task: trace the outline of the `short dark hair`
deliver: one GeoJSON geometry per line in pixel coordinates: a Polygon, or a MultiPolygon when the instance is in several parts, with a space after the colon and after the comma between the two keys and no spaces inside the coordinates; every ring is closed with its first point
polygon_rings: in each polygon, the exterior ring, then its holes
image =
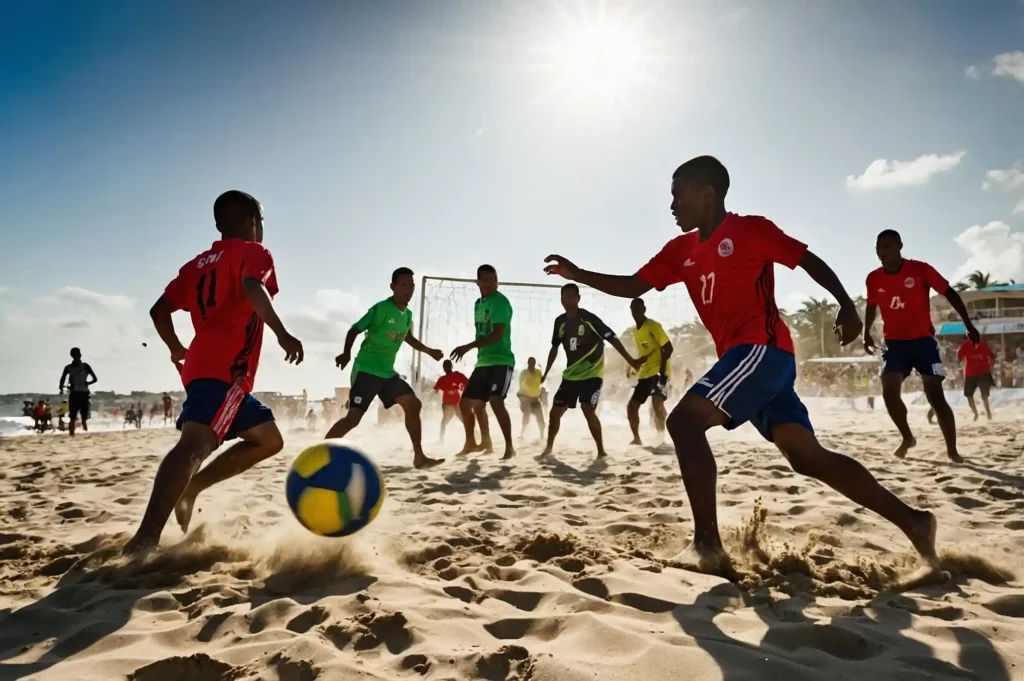
{"type": "Polygon", "coordinates": [[[569,291],[574,291],[579,296],[580,292],[578,285],[574,283],[566,283],[561,288],[562,292],[569,291]]]}
{"type": "Polygon", "coordinates": [[[902,244],[902,240],[900,234],[896,230],[890,229],[886,229],[881,231],[876,238],[876,241],[885,238],[891,238],[902,244]]]}
{"type": "Polygon", "coordinates": [[[635,304],[639,304],[641,306],[645,307],[645,302],[642,298],[638,297],[631,300],[631,305],[635,304]]]}
{"type": "Polygon", "coordinates": [[[226,229],[231,229],[237,226],[246,219],[258,216],[261,210],[260,203],[250,194],[237,190],[229,190],[218,197],[214,204],[214,216],[217,229],[222,232],[226,229]]]}
{"type": "Polygon", "coordinates": [[[73,359],[77,354],[77,356],[81,356],[81,352],[79,348],[77,347],[73,347],[70,351],[70,355],[73,359]]]}
{"type": "Polygon", "coordinates": [[[406,276],[414,277],[414,272],[410,268],[406,267],[399,267],[393,271],[391,281],[392,285],[398,282],[399,277],[406,276]]]}
{"type": "Polygon", "coordinates": [[[477,269],[477,275],[478,279],[483,273],[489,273],[497,275],[496,269],[492,265],[488,264],[482,264],[477,269]]]}
{"type": "Polygon", "coordinates": [[[705,155],[693,158],[677,168],[673,174],[673,180],[678,180],[701,187],[706,186],[711,186],[719,200],[724,200],[730,186],[729,174],[726,168],[716,157],[705,155]]]}

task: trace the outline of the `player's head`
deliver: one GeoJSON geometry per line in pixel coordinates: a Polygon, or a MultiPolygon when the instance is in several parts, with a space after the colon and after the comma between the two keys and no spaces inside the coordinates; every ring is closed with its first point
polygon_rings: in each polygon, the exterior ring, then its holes
{"type": "Polygon", "coordinates": [[[261,204],[250,194],[237,190],[230,190],[219,196],[214,203],[214,216],[217,229],[226,238],[236,238],[261,244],[263,237],[263,216],[261,204]]]}
{"type": "Polygon", "coordinates": [[[891,229],[886,229],[879,233],[876,239],[876,254],[883,267],[887,267],[900,264],[902,258],[901,251],[903,245],[899,233],[891,229]]]}
{"type": "Polygon", "coordinates": [[[478,266],[477,273],[477,283],[482,297],[486,297],[495,292],[498,288],[498,280],[496,270],[492,265],[486,264],[478,266]]]}
{"type": "Polygon", "coordinates": [[[646,307],[642,298],[634,298],[630,304],[630,310],[634,320],[638,325],[643,323],[646,318],[646,307]]]}
{"type": "Polygon", "coordinates": [[[414,272],[409,268],[405,267],[400,267],[393,271],[390,286],[396,304],[403,307],[407,305],[411,300],[415,290],[414,272]]]}
{"type": "Polygon", "coordinates": [[[730,185],[729,173],[722,163],[712,156],[699,156],[688,161],[677,168],[672,177],[672,202],[670,208],[678,226],[686,233],[708,223],[724,209],[724,201],[730,185]]]}
{"type": "Polygon", "coordinates": [[[580,292],[578,286],[574,283],[567,283],[561,287],[561,302],[564,309],[568,312],[575,312],[579,310],[580,296],[580,292]]]}
{"type": "Polygon", "coordinates": [[[532,371],[536,369],[537,360],[533,357],[529,357],[528,360],[528,368],[531,372],[532,371]]]}
{"type": "Polygon", "coordinates": [[[453,370],[453,365],[451,360],[446,359],[443,363],[443,370],[446,375],[451,374],[453,370]]]}
{"type": "Polygon", "coordinates": [[[77,361],[81,360],[81,352],[79,348],[73,347],[70,351],[70,355],[73,360],[77,361]]]}

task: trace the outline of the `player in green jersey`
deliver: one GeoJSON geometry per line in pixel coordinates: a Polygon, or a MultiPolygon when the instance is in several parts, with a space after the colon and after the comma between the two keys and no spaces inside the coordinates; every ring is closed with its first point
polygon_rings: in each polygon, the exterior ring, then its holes
{"type": "Polygon", "coordinates": [[[442,463],[444,459],[431,459],[424,454],[421,443],[421,403],[411,387],[394,369],[395,358],[403,343],[440,361],[443,357],[442,351],[425,346],[411,334],[412,313],[408,306],[415,290],[414,274],[411,269],[403,267],[393,271],[391,287],[393,295],[370,308],[365,315],[352,326],[347,335],[343,352],[336,359],[337,366],[343,369],[350,363],[352,346],[359,335],[366,334],[352,368],[352,377],[348,413],[332,426],[326,435],[328,439],[343,437],[358,425],[366,413],[374,398],[379,397],[386,409],[398,403],[404,411],[406,428],[412,442],[414,453],[414,466],[419,469],[430,468],[442,463]]]}
{"type": "Polygon", "coordinates": [[[511,434],[511,420],[504,403],[512,380],[515,359],[511,346],[511,330],[512,308],[507,298],[498,291],[498,280],[495,267],[484,264],[477,269],[477,282],[481,296],[475,303],[476,341],[455,348],[450,355],[453,360],[459,361],[472,349],[478,349],[476,364],[462,397],[461,406],[466,436],[465,446],[459,455],[482,451],[488,453],[493,452],[485,406],[489,403],[505,439],[504,461],[512,458],[516,455],[511,434]],[[474,426],[479,420],[482,442],[476,443],[474,426]]]}
{"type": "Polygon", "coordinates": [[[562,381],[554,396],[550,413],[547,445],[541,457],[550,455],[560,426],[561,418],[567,409],[574,409],[578,402],[597,446],[597,457],[602,458],[607,455],[603,445],[601,424],[596,411],[603,383],[604,359],[604,342],[610,343],[631,367],[639,368],[643,362],[630,356],[612,330],[597,316],[579,307],[580,293],[577,284],[569,283],[561,288],[561,300],[565,313],[556,318],[546,367],[542,381],[546,379],[557,357],[560,346],[564,348],[567,359],[567,367],[563,373],[562,381]]]}

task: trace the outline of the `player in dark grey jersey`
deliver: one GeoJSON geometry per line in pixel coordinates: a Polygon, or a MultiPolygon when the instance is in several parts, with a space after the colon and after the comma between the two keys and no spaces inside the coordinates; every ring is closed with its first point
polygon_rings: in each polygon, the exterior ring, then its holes
{"type": "Polygon", "coordinates": [[[90,386],[97,381],[97,377],[90,365],[82,361],[80,348],[71,348],[72,362],[65,367],[60,380],[59,393],[63,394],[66,382],[69,390],[69,434],[74,437],[76,420],[80,415],[83,430],[88,431],[87,422],[90,412],[90,386]]]}

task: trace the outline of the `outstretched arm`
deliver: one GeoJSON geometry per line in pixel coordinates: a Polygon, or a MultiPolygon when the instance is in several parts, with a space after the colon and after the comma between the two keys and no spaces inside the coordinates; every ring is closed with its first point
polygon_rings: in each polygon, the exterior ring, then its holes
{"type": "Polygon", "coordinates": [[[863,325],[855,305],[835,273],[829,266],[808,249],[797,264],[817,283],[829,292],[839,304],[840,308],[834,328],[843,346],[847,345],[852,342],[860,335],[863,325]]]}
{"type": "Polygon", "coordinates": [[[665,376],[666,374],[668,362],[671,356],[674,351],[674,347],[670,341],[661,346],[660,355],[660,368],[659,372],[661,376],[665,376]]]}
{"type": "Polygon", "coordinates": [[[944,293],[947,300],[963,321],[967,335],[973,344],[977,344],[980,340],[980,334],[974,326],[964,303],[958,292],[950,285],[944,293]]]}
{"type": "Polygon", "coordinates": [[[430,348],[414,337],[410,330],[410,332],[406,334],[405,342],[417,351],[429,355],[437,361],[440,361],[443,357],[443,353],[441,350],[430,348]]]}
{"type": "Polygon", "coordinates": [[[451,352],[450,356],[455,362],[460,361],[470,350],[485,347],[497,343],[502,339],[506,326],[504,323],[495,323],[491,333],[484,337],[477,339],[470,343],[457,347],[451,352]]]}
{"type": "Polygon", "coordinates": [[[60,394],[63,394],[66,380],[68,376],[68,370],[67,365],[63,371],[60,379],[59,386],[59,390],[60,394]]]}
{"type": "Polygon", "coordinates": [[[280,345],[286,353],[286,362],[298,364],[302,362],[304,354],[301,342],[289,334],[275,311],[270,294],[261,280],[251,277],[244,277],[243,282],[243,290],[247,299],[257,314],[276,335],[280,345]]]}
{"type": "Polygon", "coordinates": [[[631,356],[618,338],[613,336],[607,339],[608,343],[624,358],[629,366],[637,369],[642,365],[642,361],[631,356]]]}
{"type": "Polygon", "coordinates": [[[176,334],[173,323],[172,314],[175,308],[165,296],[161,296],[151,308],[150,315],[159,336],[170,351],[172,361],[176,366],[184,360],[186,349],[176,334]]]}
{"type": "Polygon", "coordinates": [[[356,339],[363,331],[354,326],[349,329],[346,335],[343,352],[338,356],[336,358],[336,364],[339,368],[344,369],[351,359],[351,351],[356,339]]]}
{"type": "Polygon", "coordinates": [[[87,382],[86,380],[87,385],[91,385],[97,382],[98,378],[95,373],[91,366],[92,365],[87,365],[88,367],[87,382]]]}
{"type": "Polygon", "coordinates": [[[545,381],[557,358],[559,347],[558,345],[553,345],[549,352],[545,369],[542,378],[542,382],[545,381]]]}
{"type": "Polygon", "coordinates": [[[635,274],[631,275],[615,275],[605,274],[583,270],[561,255],[549,255],[545,260],[547,264],[544,271],[550,275],[558,275],[568,280],[580,283],[612,296],[627,298],[634,298],[642,296],[653,288],[651,284],[645,281],[635,274]]]}

